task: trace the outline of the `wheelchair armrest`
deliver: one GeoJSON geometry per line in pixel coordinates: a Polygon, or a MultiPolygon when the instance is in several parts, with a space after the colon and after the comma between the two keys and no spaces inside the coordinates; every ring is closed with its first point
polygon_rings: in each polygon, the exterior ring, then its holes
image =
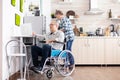
{"type": "Polygon", "coordinates": [[[54,43],[65,44],[67,44],[65,42],[55,41],[54,42],[54,43]]]}
{"type": "MultiPolygon", "coordinates": [[[[52,41],[55,43],[63,44],[67,44],[64,42],[56,41],[52,41]]],[[[46,43],[45,39],[44,41],[38,41],[42,43],[46,43]]]]}
{"type": "Polygon", "coordinates": [[[41,43],[46,43],[46,41],[38,41],[41,43]]]}

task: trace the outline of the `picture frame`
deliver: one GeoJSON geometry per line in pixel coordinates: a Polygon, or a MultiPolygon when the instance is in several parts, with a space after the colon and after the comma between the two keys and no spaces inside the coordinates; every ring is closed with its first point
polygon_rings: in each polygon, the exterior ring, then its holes
{"type": "Polygon", "coordinates": [[[20,0],[20,12],[24,12],[23,11],[24,0],[20,0]]]}
{"type": "Polygon", "coordinates": [[[11,0],[11,5],[15,7],[16,5],[16,0],[11,0]]]}
{"type": "Polygon", "coordinates": [[[21,18],[20,15],[16,14],[15,15],[15,25],[19,27],[21,22],[21,18]]]}

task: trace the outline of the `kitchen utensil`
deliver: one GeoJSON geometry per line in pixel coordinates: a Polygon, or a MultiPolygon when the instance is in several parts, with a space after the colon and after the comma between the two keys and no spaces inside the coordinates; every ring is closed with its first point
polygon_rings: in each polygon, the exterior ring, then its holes
{"type": "Polygon", "coordinates": [[[83,33],[83,27],[80,27],[79,29],[80,33],[83,33]]]}
{"type": "Polygon", "coordinates": [[[114,32],[115,30],[115,26],[116,25],[112,24],[110,26],[110,32],[114,32]]]}
{"type": "Polygon", "coordinates": [[[96,31],[96,35],[99,36],[103,36],[104,34],[103,33],[103,29],[101,28],[97,28],[96,31]]]}
{"type": "Polygon", "coordinates": [[[95,36],[95,33],[93,32],[86,32],[87,34],[87,36],[95,36]]]}
{"type": "Polygon", "coordinates": [[[75,16],[75,12],[73,10],[68,10],[70,11],[67,11],[66,15],[69,19],[69,16],[75,16]]]}
{"type": "Polygon", "coordinates": [[[117,35],[120,36],[120,26],[118,24],[116,31],[117,35]]]}

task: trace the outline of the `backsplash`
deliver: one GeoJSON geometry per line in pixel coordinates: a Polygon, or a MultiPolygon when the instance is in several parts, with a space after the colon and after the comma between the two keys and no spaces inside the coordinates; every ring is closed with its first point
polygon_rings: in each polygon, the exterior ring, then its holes
{"type": "Polygon", "coordinates": [[[96,30],[97,27],[100,27],[105,28],[109,26],[111,24],[116,24],[120,23],[120,21],[112,21],[109,19],[108,18],[108,13],[110,8],[112,11],[112,13],[113,17],[119,15],[120,15],[120,8],[119,10],[120,6],[120,3],[116,3],[115,0],[98,0],[98,8],[99,8],[104,11],[104,13],[100,15],[84,15],[85,11],[89,10],[89,0],[72,0],[72,3],[58,3],[62,0],[52,0],[51,3],[52,1],[51,5],[51,9],[52,11],[50,12],[54,13],[56,9],[63,11],[64,15],[66,15],[66,12],[70,10],[76,11],[75,12],[78,16],[79,14],[79,18],[75,21],[75,25],[79,28],[79,27],[83,27],[84,31],[89,31],[94,30],[92,31],[96,30]]]}

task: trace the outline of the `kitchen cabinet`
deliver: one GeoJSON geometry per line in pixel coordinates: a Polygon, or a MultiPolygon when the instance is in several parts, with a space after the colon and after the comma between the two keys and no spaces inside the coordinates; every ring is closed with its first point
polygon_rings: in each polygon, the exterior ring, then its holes
{"type": "MultiPolygon", "coordinates": [[[[89,39],[87,39],[87,50],[88,52],[85,55],[87,55],[87,57],[85,59],[88,60],[88,62],[89,64],[103,64],[104,63],[104,39],[101,38],[89,38],[89,39]]],[[[83,59],[83,60],[85,60],[83,59]]],[[[84,58],[84,57],[83,57],[84,58]]],[[[84,62],[83,62],[84,63],[84,62]]],[[[87,63],[87,62],[86,62],[87,63]]]]}
{"type": "Polygon", "coordinates": [[[116,60],[116,64],[120,64],[120,39],[118,39],[117,42],[117,49],[116,60]]]}
{"type": "Polygon", "coordinates": [[[75,61],[76,64],[83,63],[81,62],[82,60],[82,56],[80,55],[84,52],[82,51],[86,51],[82,49],[85,47],[83,47],[84,45],[84,40],[86,39],[75,39],[73,43],[72,50],[72,51],[75,61]]]}
{"type": "Polygon", "coordinates": [[[105,64],[120,64],[120,39],[116,38],[111,38],[113,39],[109,38],[111,39],[105,39],[105,64]]]}
{"type": "Polygon", "coordinates": [[[104,62],[104,39],[98,38],[76,38],[73,43],[72,50],[75,60],[76,64],[103,64],[104,62]]]}
{"type": "Polygon", "coordinates": [[[120,65],[120,37],[76,37],[73,43],[72,50],[75,60],[76,65],[77,64],[84,65],[120,65]]]}

